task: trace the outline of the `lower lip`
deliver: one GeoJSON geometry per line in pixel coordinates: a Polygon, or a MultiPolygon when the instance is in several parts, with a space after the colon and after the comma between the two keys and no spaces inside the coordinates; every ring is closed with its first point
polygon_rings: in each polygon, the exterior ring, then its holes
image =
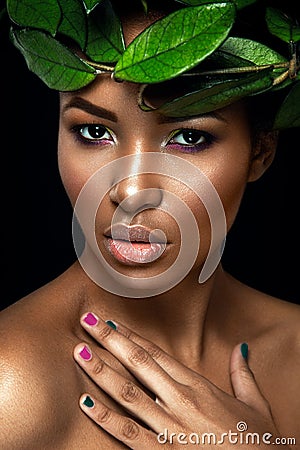
{"type": "Polygon", "coordinates": [[[165,249],[166,245],[162,243],[135,242],[131,242],[109,238],[108,241],[108,248],[113,257],[118,261],[124,264],[130,265],[143,264],[152,262],[156,260],[161,256],[165,249]]]}

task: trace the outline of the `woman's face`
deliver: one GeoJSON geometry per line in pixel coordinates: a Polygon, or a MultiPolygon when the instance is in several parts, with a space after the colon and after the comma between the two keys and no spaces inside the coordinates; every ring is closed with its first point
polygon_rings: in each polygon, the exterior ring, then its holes
{"type": "MultiPolygon", "coordinates": [[[[163,273],[177,258],[182,242],[182,224],[189,231],[189,219],[184,204],[195,218],[200,235],[200,246],[193,268],[198,274],[206,258],[211,240],[211,226],[208,212],[207,185],[197,171],[188,173],[186,164],[190,163],[207,178],[216,190],[224,209],[228,230],[235,219],[251,170],[252,153],[249,126],[243,105],[239,103],[199,117],[178,119],[169,119],[154,112],[144,112],[137,106],[138,86],[127,82],[117,83],[108,76],[103,74],[94,83],[80,92],[61,94],[60,119],[58,152],[60,173],[67,193],[73,206],[88,180],[97,172],[104,184],[99,191],[95,182],[89,196],[94,199],[98,197],[95,231],[98,246],[105,260],[117,271],[128,276],[139,277],[148,277],[163,273]],[[148,153],[155,154],[156,165],[147,173],[148,153]],[[149,238],[149,232],[156,229],[162,230],[166,238],[166,247],[160,235],[149,238]],[[119,213],[116,228],[110,229],[115,211],[119,213]],[[204,202],[201,191],[207,198],[204,202]],[[183,175],[174,177],[175,172],[183,175]],[[130,155],[129,159],[120,159],[130,155]]],[[[93,223],[95,214],[91,211],[90,223],[93,223]]]]}

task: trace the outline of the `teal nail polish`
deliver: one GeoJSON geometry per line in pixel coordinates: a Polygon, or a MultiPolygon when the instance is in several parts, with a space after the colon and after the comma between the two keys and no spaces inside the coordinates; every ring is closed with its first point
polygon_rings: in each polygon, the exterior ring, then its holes
{"type": "Polygon", "coordinates": [[[88,396],[86,396],[83,402],[83,404],[89,408],[93,408],[94,406],[94,401],[88,396]]]}
{"type": "Polygon", "coordinates": [[[112,328],[112,329],[117,330],[117,326],[116,325],[113,321],[109,320],[108,321],[107,319],[106,324],[112,328]]]}
{"type": "Polygon", "coordinates": [[[246,343],[242,343],[241,346],[241,353],[244,359],[246,360],[248,356],[248,344],[246,343]]]}

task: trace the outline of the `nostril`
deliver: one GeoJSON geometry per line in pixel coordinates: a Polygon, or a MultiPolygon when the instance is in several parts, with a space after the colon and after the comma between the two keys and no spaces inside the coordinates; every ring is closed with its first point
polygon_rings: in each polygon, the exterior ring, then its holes
{"type": "Polygon", "coordinates": [[[124,211],[129,212],[137,212],[144,209],[158,207],[161,203],[163,195],[162,189],[158,188],[148,188],[145,183],[138,183],[129,178],[118,183],[111,188],[109,195],[112,202],[120,206],[124,211]]]}
{"type": "Polygon", "coordinates": [[[162,190],[157,188],[148,188],[146,189],[139,190],[132,194],[127,196],[120,203],[119,201],[119,205],[124,211],[131,212],[138,212],[138,211],[150,208],[154,208],[159,206],[162,200],[162,190]]]}

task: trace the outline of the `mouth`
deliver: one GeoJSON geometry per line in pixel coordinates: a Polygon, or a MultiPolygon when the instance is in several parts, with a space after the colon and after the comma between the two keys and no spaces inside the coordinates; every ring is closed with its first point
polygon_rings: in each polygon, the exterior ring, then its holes
{"type": "Polygon", "coordinates": [[[105,231],[104,234],[107,240],[107,247],[111,255],[118,261],[124,264],[129,265],[143,264],[150,263],[158,259],[162,255],[166,248],[167,243],[164,234],[161,230],[152,230],[140,225],[136,225],[130,226],[122,224],[117,224],[105,231]]]}

